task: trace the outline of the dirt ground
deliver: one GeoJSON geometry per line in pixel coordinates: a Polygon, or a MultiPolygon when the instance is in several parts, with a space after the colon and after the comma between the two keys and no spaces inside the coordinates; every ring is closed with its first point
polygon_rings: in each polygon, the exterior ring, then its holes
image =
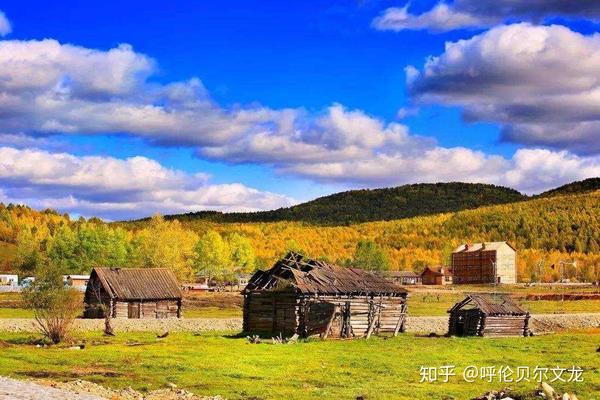
{"type": "MultiPolygon", "coordinates": [[[[160,333],[182,331],[192,332],[213,331],[240,331],[242,327],[242,318],[183,318],[181,319],[113,319],[113,325],[116,332],[130,332],[143,331],[160,333]]],[[[600,313],[582,313],[578,314],[533,314],[530,323],[531,328],[534,333],[543,333],[564,330],[573,330],[600,327],[600,313]]],[[[448,327],[448,316],[418,317],[408,316],[406,326],[407,332],[446,334],[448,327]]],[[[32,319],[5,318],[0,320],[0,331],[9,332],[35,332],[37,329],[32,319]]],[[[75,323],[76,329],[83,331],[103,330],[104,321],[100,319],[78,319],[75,323]]]]}
{"type": "Polygon", "coordinates": [[[129,388],[118,390],[111,389],[91,382],[80,380],[65,382],[37,381],[39,382],[23,381],[0,377],[0,400],[184,400],[223,400],[220,396],[211,397],[199,396],[178,388],[174,385],[168,388],[151,391],[145,394],[129,388]]]}

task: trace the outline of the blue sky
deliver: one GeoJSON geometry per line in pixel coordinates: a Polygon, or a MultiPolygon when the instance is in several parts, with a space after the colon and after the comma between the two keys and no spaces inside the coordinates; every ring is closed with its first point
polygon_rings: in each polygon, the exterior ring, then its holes
{"type": "Polygon", "coordinates": [[[441,3],[435,1],[395,2],[366,0],[361,2],[241,1],[199,2],[60,2],[51,6],[30,0],[1,5],[7,25],[1,42],[0,63],[6,72],[0,91],[13,101],[0,102],[0,144],[6,153],[0,163],[0,200],[55,207],[75,214],[97,214],[109,219],[204,209],[235,210],[273,208],[351,188],[392,186],[407,183],[458,180],[503,184],[531,194],[572,180],[599,175],[598,147],[600,58],[598,6],[587,0],[565,10],[557,0],[499,11],[470,0],[441,3]],[[560,52],[565,47],[582,57],[579,65],[560,52]],[[567,76],[564,87],[555,84],[556,72],[567,76]],[[36,161],[44,164],[44,175],[30,170],[36,161]],[[416,76],[411,80],[406,68],[410,65],[416,76]],[[77,180],[63,175],[74,170],[77,180]],[[47,101],[60,95],[60,104],[47,101]],[[89,177],[85,171],[104,171],[89,177]],[[455,43],[451,54],[446,43],[455,43]]]}

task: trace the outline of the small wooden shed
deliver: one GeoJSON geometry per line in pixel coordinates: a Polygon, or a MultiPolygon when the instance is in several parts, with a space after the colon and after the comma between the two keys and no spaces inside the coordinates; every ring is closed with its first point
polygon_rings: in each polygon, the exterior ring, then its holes
{"type": "Polygon", "coordinates": [[[407,291],[384,277],[372,274],[361,269],[341,267],[321,261],[306,258],[299,254],[290,252],[269,270],[255,272],[244,290],[244,306],[243,327],[245,332],[262,335],[275,336],[280,334],[286,336],[296,334],[302,337],[317,335],[323,337],[369,337],[373,334],[388,333],[395,335],[404,330],[406,311],[407,291]]]}
{"type": "Polygon", "coordinates": [[[482,336],[529,336],[529,322],[530,314],[520,306],[507,294],[489,293],[471,293],[463,300],[455,304],[449,311],[449,335],[482,336]]]}
{"type": "Polygon", "coordinates": [[[172,271],[165,268],[93,268],[84,296],[85,309],[84,316],[88,318],[104,318],[104,310],[109,310],[113,318],[181,318],[182,292],[172,271]]]}

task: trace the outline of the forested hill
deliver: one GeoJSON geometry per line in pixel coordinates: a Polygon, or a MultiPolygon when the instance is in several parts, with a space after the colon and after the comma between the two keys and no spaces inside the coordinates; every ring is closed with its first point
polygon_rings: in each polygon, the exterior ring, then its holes
{"type": "Polygon", "coordinates": [[[334,194],[294,206],[275,210],[250,213],[224,213],[213,211],[207,211],[167,216],[166,219],[177,219],[181,221],[204,220],[215,222],[259,222],[298,221],[329,225],[344,225],[372,221],[391,220],[478,208],[482,206],[509,203],[527,199],[524,195],[513,189],[492,185],[454,182],[453,183],[419,184],[406,185],[394,188],[355,190],[334,194]]]}
{"type": "Polygon", "coordinates": [[[596,177],[570,183],[548,191],[541,193],[538,197],[548,197],[560,195],[579,194],[591,192],[595,191],[600,190],[600,178],[596,177]]]}
{"type": "Polygon", "coordinates": [[[25,206],[0,205],[0,271],[18,270],[23,275],[31,274],[37,266],[50,261],[61,268],[64,273],[88,273],[94,266],[163,267],[171,268],[181,280],[189,279],[198,268],[198,261],[229,260],[229,256],[255,255],[255,267],[266,268],[289,249],[345,265],[353,260],[361,240],[375,243],[389,259],[390,269],[421,271],[425,265],[445,265],[453,248],[466,241],[490,241],[507,240],[519,250],[518,267],[520,279],[530,279],[538,269],[539,261],[545,261],[547,275],[559,272],[549,267],[563,260],[577,260],[577,271],[590,279],[595,267],[600,264],[600,190],[589,193],[536,198],[530,200],[435,215],[339,226],[329,226],[285,221],[269,223],[220,223],[202,219],[166,221],[156,216],[149,221],[106,224],[96,219],[72,220],[51,210],[37,211],[25,206]],[[197,251],[206,249],[218,251],[218,258],[198,256],[197,251]]]}

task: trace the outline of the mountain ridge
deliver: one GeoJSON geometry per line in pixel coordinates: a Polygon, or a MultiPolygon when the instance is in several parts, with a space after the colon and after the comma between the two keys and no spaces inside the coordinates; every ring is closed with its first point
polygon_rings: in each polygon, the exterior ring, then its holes
{"type": "Polygon", "coordinates": [[[486,206],[532,200],[536,198],[587,192],[600,189],[600,178],[590,178],[585,180],[572,182],[533,196],[527,196],[511,188],[489,184],[456,182],[444,183],[430,183],[410,184],[389,188],[352,190],[328,195],[290,207],[258,212],[237,212],[225,213],[217,211],[204,211],[181,214],[166,215],[164,219],[193,220],[205,220],[218,223],[231,223],[297,221],[327,225],[343,225],[374,221],[383,221],[430,215],[447,212],[454,212],[486,206]]]}

